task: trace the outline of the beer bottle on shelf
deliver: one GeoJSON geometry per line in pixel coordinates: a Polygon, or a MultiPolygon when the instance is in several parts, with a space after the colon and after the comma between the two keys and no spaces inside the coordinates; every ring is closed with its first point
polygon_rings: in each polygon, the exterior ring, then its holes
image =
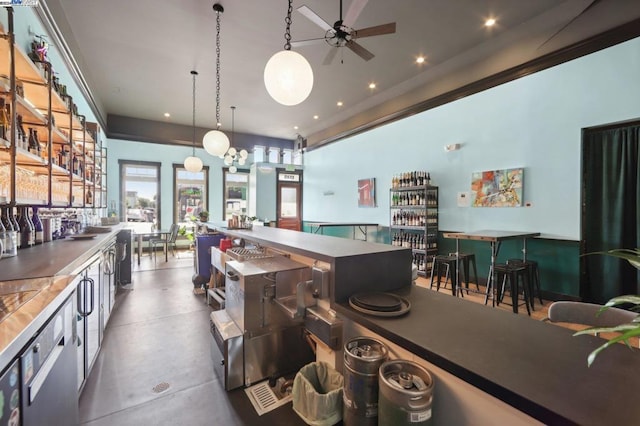
{"type": "Polygon", "coordinates": [[[34,245],[33,230],[27,214],[27,207],[20,207],[18,210],[19,213],[18,224],[20,231],[20,248],[24,249],[30,247],[34,245]]]}
{"type": "Polygon", "coordinates": [[[31,220],[33,224],[35,232],[35,244],[43,244],[43,228],[42,223],[38,214],[38,208],[33,206],[32,211],[32,215],[31,220]]]}

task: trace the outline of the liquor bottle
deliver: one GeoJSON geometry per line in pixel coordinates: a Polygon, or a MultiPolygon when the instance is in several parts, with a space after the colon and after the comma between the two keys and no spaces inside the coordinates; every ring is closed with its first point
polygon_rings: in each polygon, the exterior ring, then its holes
{"type": "Polygon", "coordinates": [[[33,206],[32,211],[33,211],[32,215],[31,220],[33,224],[35,232],[35,244],[42,244],[43,242],[43,228],[42,223],[38,214],[38,208],[33,206]]]}
{"type": "Polygon", "coordinates": [[[72,160],[72,166],[71,170],[73,174],[77,174],[78,168],[78,159],[76,155],[74,153],[72,160]]]}
{"type": "Polygon", "coordinates": [[[0,98],[0,139],[10,140],[10,125],[8,115],[5,108],[5,103],[3,98],[0,98]]]}
{"type": "Polygon", "coordinates": [[[19,213],[18,224],[20,231],[20,248],[24,249],[30,247],[34,245],[34,234],[31,223],[28,218],[27,209],[26,207],[19,207],[19,213]]]}
{"type": "Polygon", "coordinates": [[[42,148],[36,129],[33,130],[34,135],[34,139],[37,153],[38,156],[42,158],[44,157],[43,155],[42,148]]]}
{"type": "Polygon", "coordinates": [[[5,230],[10,232],[14,231],[13,224],[10,220],[8,210],[9,212],[9,207],[4,207],[1,209],[0,218],[0,222],[3,226],[5,230]]]}
{"type": "Polygon", "coordinates": [[[37,144],[35,140],[34,134],[34,130],[33,128],[29,128],[28,145],[28,152],[34,155],[38,155],[37,144]]]}
{"type": "Polygon", "coordinates": [[[14,231],[16,231],[16,242],[17,248],[21,248],[21,233],[20,228],[18,224],[18,222],[14,214],[12,206],[7,209],[7,212],[9,220],[12,224],[14,231]]]}
{"type": "Polygon", "coordinates": [[[93,194],[90,188],[88,188],[87,191],[86,196],[86,200],[85,200],[87,205],[92,205],[93,203],[93,194]]]}

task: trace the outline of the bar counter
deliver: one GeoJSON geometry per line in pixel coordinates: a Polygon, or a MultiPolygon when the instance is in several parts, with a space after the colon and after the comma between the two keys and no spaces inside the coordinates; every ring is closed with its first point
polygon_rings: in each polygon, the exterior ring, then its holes
{"type": "MultiPolygon", "coordinates": [[[[395,292],[411,301],[411,309],[406,315],[395,318],[374,317],[357,312],[349,306],[345,291],[331,294],[331,306],[338,314],[366,328],[477,388],[546,424],[615,425],[637,424],[640,417],[640,406],[637,402],[640,384],[635,378],[640,366],[639,349],[630,350],[623,345],[615,345],[599,355],[591,368],[587,367],[587,355],[602,343],[602,339],[592,336],[573,337],[571,330],[412,285],[406,285],[395,292]]],[[[396,247],[312,234],[268,228],[249,231],[227,231],[231,235],[294,253],[302,252],[313,259],[328,260],[378,250],[387,255],[396,247]]],[[[370,280],[369,291],[386,291],[379,288],[380,280],[370,280]]],[[[335,282],[331,288],[349,288],[349,282],[335,282]]],[[[386,263],[385,267],[398,268],[396,263],[386,263]]],[[[410,257],[405,267],[410,270],[410,257]]]]}
{"type": "Polygon", "coordinates": [[[50,317],[73,292],[75,288],[71,285],[75,276],[87,261],[113,241],[118,232],[126,226],[122,224],[113,226],[111,232],[99,234],[93,239],[79,240],[65,239],[49,242],[26,249],[19,250],[17,256],[0,259],[0,293],[8,287],[13,291],[16,286],[39,290],[35,295],[0,323],[0,371],[4,368],[19,352],[50,317]],[[20,280],[19,284],[14,280],[20,280]]]}

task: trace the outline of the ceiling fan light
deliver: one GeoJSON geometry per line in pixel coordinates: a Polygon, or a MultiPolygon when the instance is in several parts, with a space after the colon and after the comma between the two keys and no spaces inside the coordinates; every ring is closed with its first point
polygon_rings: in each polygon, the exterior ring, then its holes
{"type": "Polygon", "coordinates": [[[210,155],[215,156],[220,156],[225,154],[229,148],[230,144],[229,140],[226,134],[218,130],[211,130],[206,133],[203,138],[203,147],[210,155]]]}
{"type": "Polygon", "coordinates": [[[264,80],[266,89],[272,98],[281,104],[289,106],[300,104],[309,96],[313,86],[313,72],[309,63],[303,56],[296,52],[289,50],[283,50],[273,55],[266,64],[264,71],[264,80]]]}
{"type": "Polygon", "coordinates": [[[238,164],[242,166],[245,165],[246,161],[245,158],[241,158],[239,159],[238,160],[238,164]]]}
{"type": "Polygon", "coordinates": [[[203,167],[203,163],[202,160],[197,157],[193,156],[188,156],[184,161],[184,167],[187,171],[192,172],[197,172],[201,171],[203,167]]]}
{"type": "Polygon", "coordinates": [[[228,150],[228,155],[232,156],[232,157],[236,155],[237,151],[234,147],[230,147],[228,150]]]}
{"type": "Polygon", "coordinates": [[[242,159],[246,159],[248,158],[248,154],[247,150],[243,149],[242,149],[239,154],[242,159]]]}
{"type": "Polygon", "coordinates": [[[236,166],[232,166],[229,168],[229,172],[232,173],[236,173],[237,171],[237,170],[236,166]]]}

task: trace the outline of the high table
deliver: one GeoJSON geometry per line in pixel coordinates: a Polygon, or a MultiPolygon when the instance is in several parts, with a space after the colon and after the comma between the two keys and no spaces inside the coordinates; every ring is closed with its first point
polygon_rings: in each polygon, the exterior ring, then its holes
{"type": "Polygon", "coordinates": [[[485,294],[485,304],[487,303],[491,291],[492,305],[495,305],[495,292],[497,288],[496,277],[494,269],[501,244],[502,241],[513,239],[522,239],[523,243],[523,260],[526,261],[526,245],[527,239],[537,237],[541,233],[533,232],[503,231],[493,230],[481,230],[483,231],[463,232],[458,232],[444,233],[443,238],[456,238],[456,258],[457,256],[456,280],[459,284],[459,241],[462,239],[469,240],[488,241],[491,246],[491,254],[489,274],[487,282],[487,288],[485,294]]]}
{"type": "MultiPolygon", "coordinates": [[[[159,237],[166,239],[170,236],[170,231],[166,230],[156,230],[154,231],[136,233],[137,239],[137,261],[140,266],[140,259],[142,251],[142,246],[144,238],[159,237]]],[[[165,252],[165,262],[169,261],[168,260],[168,252],[165,245],[164,254],[165,252]]]]}
{"type": "Polygon", "coordinates": [[[356,226],[364,236],[364,240],[367,241],[367,233],[368,227],[378,227],[377,223],[351,222],[316,222],[314,223],[309,223],[309,226],[316,229],[312,233],[318,233],[323,234],[324,228],[329,227],[352,227],[352,234],[354,240],[355,238],[355,234],[356,226]]]}

